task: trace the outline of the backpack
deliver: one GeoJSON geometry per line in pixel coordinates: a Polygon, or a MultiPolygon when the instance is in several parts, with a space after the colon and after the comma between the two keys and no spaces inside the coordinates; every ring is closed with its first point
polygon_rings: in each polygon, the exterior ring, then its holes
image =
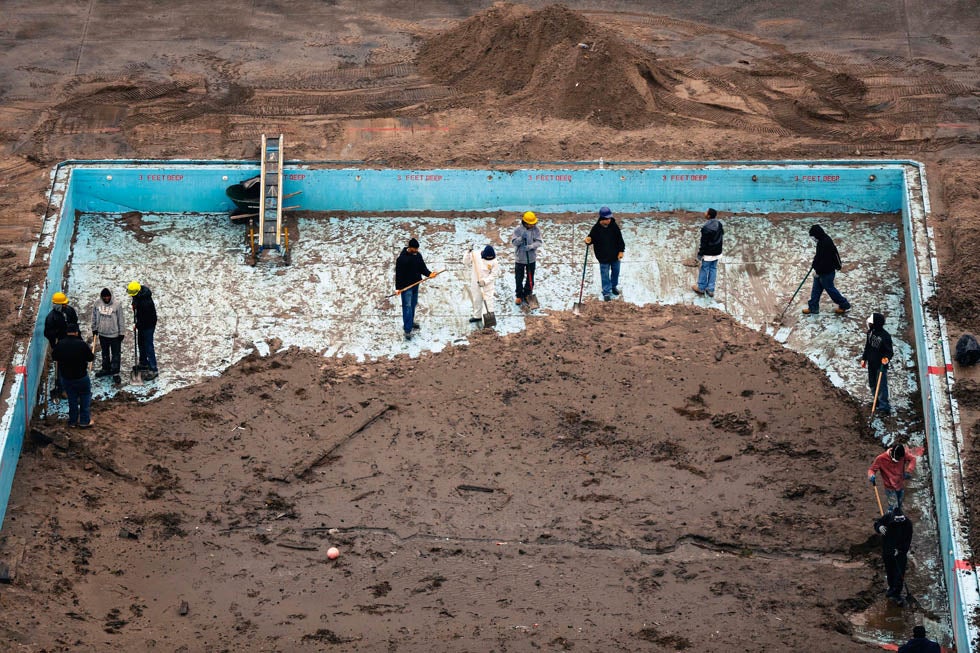
{"type": "Polygon", "coordinates": [[[974,336],[970,334],[963,334],[957,342],[955,350],[955,359],[958,364],[965,366],[970,366],[976,364],[980,359],[980,344],[974,336]]]}

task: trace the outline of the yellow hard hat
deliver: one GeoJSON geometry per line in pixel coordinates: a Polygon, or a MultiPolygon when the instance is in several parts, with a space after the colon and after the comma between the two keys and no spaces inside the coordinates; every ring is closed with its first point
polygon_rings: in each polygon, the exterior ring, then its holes
{"type": "Polygon", "coordinates": [[[68,299],[65,293],[61,292],[55,292],[52,297],[52,303],[59,305],[68,305],[68,299]]]}
{"type": "Polygon", "coordinates": [[[526,211],[523,215],[522,221],[526,223],[533,226],[537,223],[537,218],[535,214],[530,211],[526,211]]]}
{"type": "Polygon", "coordinates": [[[138,294],[141,289],[141,285],[138,281],[133,281],[128,284],[127,289],[127,294],[132,297],[138,294]]]}

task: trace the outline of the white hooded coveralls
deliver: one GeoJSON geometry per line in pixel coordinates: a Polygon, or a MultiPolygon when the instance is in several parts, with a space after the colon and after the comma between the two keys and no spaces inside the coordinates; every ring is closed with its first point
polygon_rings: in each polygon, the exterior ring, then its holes
{"type": "Polygon", "coordinates": [[[468,251],[464,256],[465,269],[469,271],[468,277],[469,281],[468,288],[473,307],[472,317],[482,319],[484,312],[494,313],[495,283],[500,271],[498,259],[488,260],[483,259],[478,251],[468,251]],[[474,270],[474,259],[476,262],[474,270]],[[483,306],[486,300],[486,307],[483,306]]]}

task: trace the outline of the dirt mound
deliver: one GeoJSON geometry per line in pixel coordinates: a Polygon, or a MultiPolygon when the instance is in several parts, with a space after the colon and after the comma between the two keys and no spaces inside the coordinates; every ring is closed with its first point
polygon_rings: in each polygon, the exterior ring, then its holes
{"type": "Polygon", "coordinates": [[[615,33],[592,23],[580,14],[557,4],[535,12],[518,5],[502,4],[485,11],[426,41],[420,50],[418,61],[421,69],[438,80],[468,95],[476,105],[482,93],[491,92],[507,97],[513,105],[537,114],[572,119],[581,119],[619,129],[629,129],[651,124],[657,115],[649,85],[664,87],[670,83],[671,75],[658,66],[654,56],[628,43],[615,33]]]}

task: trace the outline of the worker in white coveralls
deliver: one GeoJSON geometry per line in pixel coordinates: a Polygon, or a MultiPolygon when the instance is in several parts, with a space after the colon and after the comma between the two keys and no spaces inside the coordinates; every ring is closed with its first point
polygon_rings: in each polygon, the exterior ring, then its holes
{"type": "Polygon", "coordinates": [[[495,283],[500,271],[494,248],[490,245],[486,245],[477,259],[475,250],[469,250],[464,256],[464,263],[470,274],[469,293],[473,304],[471,323],[480,322],[483,318],[484,313],[494,313],[495,283]]]}

